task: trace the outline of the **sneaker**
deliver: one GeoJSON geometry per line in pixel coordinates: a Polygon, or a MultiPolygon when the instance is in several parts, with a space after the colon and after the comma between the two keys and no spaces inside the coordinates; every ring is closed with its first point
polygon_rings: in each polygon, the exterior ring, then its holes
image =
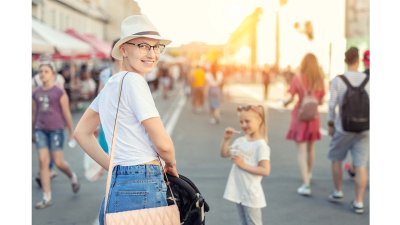
{"type": "Polygon", "coordinates": [[[329,201],[334,202],[338,202],[342,201],[344,196],[342,191],[338,192],[336,191],[334,191],[328,196],[329,200],[329,201]]]}
{"type": "Polygon", "coordinates": [[[302,186],[297,189],[297,193],[301,195],[308,196],[311,194],[311,189],[309,185],[307,185],[303,184],[302,186]]]}
{"type": "Polygon", "coordinates": [[[36,209],[43,209],[48,207],[52,205],[52,201],[50,200],[47,201],[43,199],[42,200],[38,202],[35,206],[36,209]]]}
{"type": "Polygon", "coordinates": [[[351,207],[352,211],[358,214],[363,214],[364,212],[364,208],[362,205],[361,207],[356,205],[354,200],[353,202],[352,200],[351,205],[351,207]]]}
{"type": "Polygon", "coordinates": [[[50,178],[52,179],[56,177],[58,175],[55,169],[52,169],[50,173],[50,178]]]}
{"type": "Polygon", "coordinates": [[[77,193],[79,190],[80,189],[80,185],[76,174],[74,172],[71,179],[71,182],[73,193],[77,193]]]}

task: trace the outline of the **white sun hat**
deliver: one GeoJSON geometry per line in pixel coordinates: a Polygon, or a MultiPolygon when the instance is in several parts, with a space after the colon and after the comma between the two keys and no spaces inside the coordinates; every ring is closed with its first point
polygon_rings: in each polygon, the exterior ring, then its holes
{"type": "Polygon", "coordinates": [[[135,38],[144,37],[159,40],[161,44],[168,45],[171,41],[162,37],[159,33],[156,28],[145,15],[133,15],[124,19],[121,24],[121,32],[120,39],[114,46],[112,50],[112,57],[118,60],[122,60],[122,56],[120,50],[120,46],[124,43],[130,40],[135,38]]]}

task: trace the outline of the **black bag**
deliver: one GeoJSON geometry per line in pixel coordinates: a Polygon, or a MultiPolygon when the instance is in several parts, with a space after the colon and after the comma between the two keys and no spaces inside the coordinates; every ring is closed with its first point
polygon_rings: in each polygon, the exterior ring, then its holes
{"type": "Polygon", "coordinates": [[[369,96],[365,89],[365,87],[369,80],[369,76],[367,75],[363,82],[357,87],[353,87],[348,80],[344,75],[338,76],[343,80],[347,87],[347,90],[344,96],[342,104],[340,108],[343,130],[345,131],[358,133],[364,131],[369,130],[369,96]]]}
{"type": "MultiPolygon", "coordinates": [[[[170,186],[172,190],[178,207],[180,212],[180,220],[182,225],[205,225],[205,218],[204,213],[209,211],[209,207],[205,200],[198,189],[190,179],[180,174],[179,173],[179,178],[171,175],[167,174],[170,186]]],[[[167,197],[168,205],[174,204],[171,195],[169,188],[167,191],[167,197]]]]}

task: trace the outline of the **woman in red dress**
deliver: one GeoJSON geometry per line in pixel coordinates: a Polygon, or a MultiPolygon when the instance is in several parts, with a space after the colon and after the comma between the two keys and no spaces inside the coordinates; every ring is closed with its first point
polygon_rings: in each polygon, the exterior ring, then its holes
{"type": "Polygon", "coordinates": [[[320,140],[321,136],[320,131],[320,117],[318,112],[314,120],[306,121],[301,121],[298,117],[298,112],[306,91],[315,97],[321,105],[325,93],[323,79],[323,75],[318,63],[317,59],[314,54],[308,53],[303,58],[300,68],[300,74],[294,77],[291,83],[288,91],[291,96],[289,100],[284,103],[285,107],[293,101],[295,96],[298,95],[298,100],[291,114],[291,120],[290,127],[286,135],[286,139],[295,141],[298,149],[298,160],[301,176],[304,184],[298,188],[297,192],[302,195],[310,195],[311,193],[310,183],[314,161],[315,151],[315,141],[320,140]]]}

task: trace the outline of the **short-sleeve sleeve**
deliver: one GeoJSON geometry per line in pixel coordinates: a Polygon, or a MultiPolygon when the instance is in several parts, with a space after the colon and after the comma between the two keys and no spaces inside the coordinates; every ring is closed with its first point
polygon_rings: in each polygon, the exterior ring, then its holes
{"type": "Polygon", "coordinates": [[[150,90],[147,83],[143,77],[135,76],[126,76],[127,80],[124,83],[124,87],[123,95],[126,96],[128,106],[132,111],[135,115],[137,119],[141,122],[147,119],[155,117],[159,117],[159,113],[156,107],[150,90]]]}
{"type": "Polygon", "coordinates": [[[100,94],[97,96],[96,97],[90,105],[89,108],[95,111],[95,112],[99,112],[99,106],[98,102],[99,96],[100,94]]]}
{"type": "Polygon", "coordinates": [[[299,78],[298,76],[294,76],[289,87],[288,92],[293,95],[297,93],[299,93],[299,78]]]}
{"type": "Polygon", "coordinates": [[[270,148],[265,142],[261,144],[260,144],[257,149],[257,161],[266,160],[270,160],[270,148]]]}

